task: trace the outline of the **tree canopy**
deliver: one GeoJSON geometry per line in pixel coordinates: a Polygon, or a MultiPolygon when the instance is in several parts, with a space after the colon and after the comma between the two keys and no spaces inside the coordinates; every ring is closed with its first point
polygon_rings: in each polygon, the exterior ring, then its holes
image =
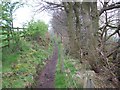
{"type": "Polygon", "coordinates": [[[27,31],[29,35],[38,36],[44,37],[46,32],[48,31],[48,25],[46,24],[42,21],[38,20],[39,21],[33,21],[33,20],[29,22],[27,28],[28,26],[27,30],[29,31],[27,31]]]}

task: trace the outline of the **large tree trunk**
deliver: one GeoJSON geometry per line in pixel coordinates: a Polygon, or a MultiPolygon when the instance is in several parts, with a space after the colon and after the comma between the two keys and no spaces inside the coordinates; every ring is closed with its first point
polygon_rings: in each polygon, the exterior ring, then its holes
{"type": "MultiPolygon", "coordinates": [[[[98,29],[98,19],[97,8],[97,4],[96,2],[92,3],[94,2],[83,2],[82,4],[82,8],[81,12],[83,21],[83,24],[84,32],[83,32],[85,36],[82,37],[86,38],[83,40],[86,40],[81,42],[82,44],[82,48],[84,53],[87,53],[86,57],[87,57],[88,62],[89,62],[93,69],[97,69],[97,64],[99,61],[99,56],[96,50],[97,48],[97,43],[98,45],[97,40],[97,34],[96,36],[98,29]]],[[[97,73],[99,70],[96,70],[97,73]]]]}
{"type": "Polygon", "coordinates": [[[75,57],[78,57],[78,49],[79,51],[78,45],[75,39],[76,39],[75,34],[74,28],[73,15],[74,17],[73,10],[73,3],[72,2],[68,2],[68,3],[65,2],[63,3],[64,5],[67,16],[67,27],[68,27],[67,31],[69,39],[69,47],[70,53],[69,51],[70,55],[71,55],[75,57]]]}
{"type": "Polygon", "coordinates": [[[80,60],[81,61],[80,53],[80,49],[81,45],[80,40],[81,26],[80,19],[80,2],[75,2],[74,6],[73,6],[75,17],[75,21],[76,27],[75,30],[76,28],[75,32],[76,34],[76,39],[75,39],[77,43],[75,44],[77,44],[78,50],[76,54],[79,56],[77,56],[80,60]]]}

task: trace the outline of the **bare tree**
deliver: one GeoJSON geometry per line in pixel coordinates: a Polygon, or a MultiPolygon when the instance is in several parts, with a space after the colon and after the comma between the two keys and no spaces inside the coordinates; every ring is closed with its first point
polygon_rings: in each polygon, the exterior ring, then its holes
{"type": "Polygon", "coordinates": [[[116,18],[116,15],[118,15],[118,8],[120,8],[120,2],[111,2],[111,0],[108,0],[108,2],[103,1],[99,1],[102,3],[102,7],[99,7],[102,9],[98,9],[97,5],[97,1],[95,2],[86,2],[83,0],[83,2],[74,2],[76,1],[68,2],[49,2],[45,1],[41,2],[38,2],[39,7],[40,6],[38,10],[52,10],[52,12],[55,11],[53,14],[52,23],[54,30],[57,33],[62,37],[64,37],[64,31],[66,32],[69,40],[68,48],[69,46],[70,55],[75,56],[73,57],[79,58],[83,63],[86,59],[88,61],[91,66],[91,69],[95,71],[96,73],[100,73],[104,71],[105,74],[106,72],[109,76],[107,80],[111,80],[116,86],[118,86],[119,74],[117,74],[117,71],[119,71],[119,65],[115,63],[111,62],[111,55],[118,63],[119,61],[119,57],[120,57],[119,53],[119,49],[120,45],[118,40],[118,43],[113,40],[119,38],[120,38],[120,31],[119,18],[120,17],[116,18]],[[60,14],[63,12],[65,12],[65,17],[62,17],[64,16],[60,14]],[[110,43],[117,43],[116,45],[108,44],[110,43]],[[117,36],[117,38],[113,38],[117,36]]]}

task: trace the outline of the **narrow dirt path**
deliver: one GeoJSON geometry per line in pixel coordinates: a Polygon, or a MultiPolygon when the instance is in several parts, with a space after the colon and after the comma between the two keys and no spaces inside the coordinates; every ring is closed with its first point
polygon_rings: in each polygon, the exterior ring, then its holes
{"type": "Polygon", "coordinates": [[[56,44],[55,45],[54,52],[52,57],[48,63],[46,65],[39,77],[38,84],[37,83],[37,88],[54,88],[54,81],[55,75],[56,67],[58,56],[58,48],[56,44]]]}

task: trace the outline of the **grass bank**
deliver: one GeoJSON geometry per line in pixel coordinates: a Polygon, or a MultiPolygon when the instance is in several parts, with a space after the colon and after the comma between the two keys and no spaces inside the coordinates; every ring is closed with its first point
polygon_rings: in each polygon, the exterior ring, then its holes
{"type": "Polygon", "coordinates": [[[76,80],[80,78],[76,77],[76,74],[78,70],[75,68],[73,61],[76,61],[77,64],[77,60],[71,59],[71,57],[69,56],[64,55],[62,44],[59,44],[58,46],[59,50],[58,61],[56,73],[55,82],[55,87],[58,88],[82,88],[82,87],[78,81],[76,80]]]}
{"type": "Polygon", "coordinates": [[[51,45],[50,43],[48,48],[46,48],[43,46],[41,46],[34,42],[27,41],[23,39],[21,40],[20,41],[19,47],[16,47],[18,46],[11,43],[11,45],[8,49],[8,47],[2,49],[2,72],[3,76],[2,85],[3,88],[22,88],[32,85],[33,82],[34,84],[34,76],[36,73],[36,68],[38,67],[35,67],[39,64],[41,68],[46,64],[45,62],[46,58],[50,56],[52,53],[51,54],[52,48],[52,43],[51,45]]]}

